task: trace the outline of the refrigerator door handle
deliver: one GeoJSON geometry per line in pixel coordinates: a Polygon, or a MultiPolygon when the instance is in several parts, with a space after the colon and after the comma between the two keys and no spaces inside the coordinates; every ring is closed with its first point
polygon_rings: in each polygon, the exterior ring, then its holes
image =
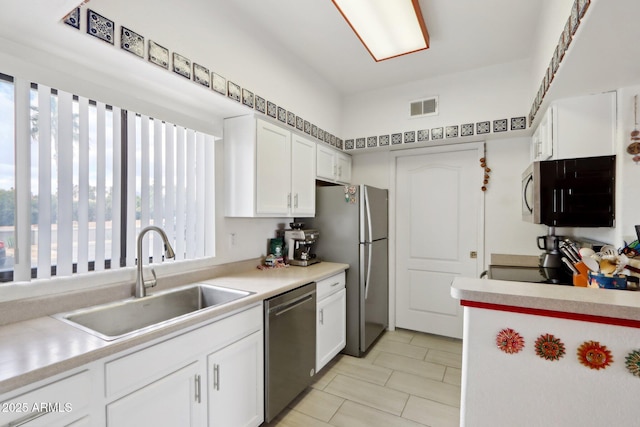
{"type": "Polygon", "coordinates": [[[369,201],[368,192],[366,185],[364,188],[364,201],[365,205],[366,217],[368,229],[368,237],[364,235],[364,241],[367,242],[371,242],[373,239],[372,229],[371,214],[371,209],[369,201]]]}
{"type": "Polygon", "coordinates": [[[365,297],[364,295],[365,301],[368,297],[368,294],[369,286],[371,275],[372,261],[372,257],[373,249],[371,244],[369,243],[365,243],[365,249],[367,250],[368,254],[367,268],[367,272],[365,280],[365,297]]]}

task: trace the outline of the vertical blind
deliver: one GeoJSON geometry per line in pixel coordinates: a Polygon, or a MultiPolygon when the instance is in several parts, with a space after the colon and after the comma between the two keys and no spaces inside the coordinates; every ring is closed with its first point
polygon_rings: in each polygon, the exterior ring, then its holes
{"type": "MultiPolygon", "coordinates": [[[[61,276],[136,265],[136,239],[140,230],[148,225],[157,225],[165,230],[179,260],[213,256],[215,251],[214,178],[214,138],[209,135],[42,85],[14,78],[15,146],[15,240],[13,275],[15,281],[61,276]]],[[[160,238],[150,233],[144,242],[142,263],[158,262],[163,259],[164,249],[160,238]]]]}

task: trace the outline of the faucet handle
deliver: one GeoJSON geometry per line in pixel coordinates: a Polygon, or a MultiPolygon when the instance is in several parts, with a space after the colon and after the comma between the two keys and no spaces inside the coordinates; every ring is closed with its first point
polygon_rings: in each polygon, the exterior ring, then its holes
{"type": "Polygon", "coordinates": [[[153,277],[153,279],[144,281],[144,287],[147,288],[155,287],[157,283],[157,279],[155,271],[152,267],[151,269],[151,273],[153,277]]]}

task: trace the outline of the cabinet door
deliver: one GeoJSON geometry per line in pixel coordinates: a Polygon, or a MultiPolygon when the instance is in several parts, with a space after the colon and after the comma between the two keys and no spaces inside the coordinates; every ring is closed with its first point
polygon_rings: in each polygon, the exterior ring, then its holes
{"type": "Polygon", "coordinates": [[[559,100],[554,105],[553,127],[554,159],[567,159],[579,157],[587,157],[615,155],[616,110],[616,92],[611,92],[597,94],[559,100]]]}
{"type": "Polygon", "coordinates": [[[233,426],[242,427],[259,426],[264,418],[264,401],[263,332],[259,331],[208,356],[208,425],[224,427],[233,426]]]}
{"type": "Polygon", "coordinates": [[[315,182],[316,174],[315,170],[316,164],[316,143],[308,140],[297,135],[292,135],[292,194],[293,200],[291,212],[294,216],[313,216],[315,213],[315,182]]]}
{"type": "Polygon", "coordinates": [[[347,184],[351,182],[351,172],[352,160],[350,155],[345,154],[337,152],[336,154],[337,172],[337,176],[336,180],[342,183],[347,184]]]}
{"type": "Polygon", "coordinates": [[[152,426],[156,427],[195,426],[203,425],[202,420],[201,389],[200,380],[199,363],[195,362],[158,380],[108,405],[106,411],[108,427],[127,427],[152,426]]]}
{"type": "Polygon", "coordinates": [[[316,161],[317,170],[316,171],[316,175],[318,179],[330,180],[331,181],[335,180],[336,174],[335,151],[328,147],[324,146],[321,144],[317,144],[316,161]]]}
{"type": "Polygon", "coordinates": [[[327,363],[345,347],[346,343],[346,289],[342,289],[317,303],[317,329],[316,372],[320,371],[327,363]]]}
{"type": "Polygon", "coordinates": [[[58,380],[6,400],[0,400],[0,425],[49,426],[55,427],[68,425],[72,421],[76,420],[84,413],[88,411],[92,394],[92,375],[89,369],[58,380]]]}
{"type": "Polygon", "coordinates": [[[256,159],[256,214],[287,216],[291,202],[291,133],[286,130],[272,124],[258,120],[257,124],[256,159]]]}

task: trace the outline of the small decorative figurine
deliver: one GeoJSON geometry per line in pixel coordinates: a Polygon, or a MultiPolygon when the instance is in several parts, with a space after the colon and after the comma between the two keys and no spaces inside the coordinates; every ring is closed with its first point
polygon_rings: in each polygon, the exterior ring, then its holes
{"type": "Polygon", "coordinates": [[[610,365],[613,361],[612,353],[603,345],[600,345],[600,343],[595,341],[586,341],[578,348],[577,353],[578,359],[580,363],[592,369],[604,369],[610,365]]]}
{"type": "Polygon", "coordinates": [[[627,355],[625,364],[630,373],[635,376],[640,377],[640,350],[635,350],[627,355]]]}
{"type": "Polygon", "coordinates": [[[540,357],[549,360],[554,361],[559,359],[564,356],[565,352],[565,347],[561,340],[555,337],[551,334],[546,334],[538,337],[534,344],[536,353],[540,357]]]}
{"type": "Polygon", "coordinates": [[[523,349],[525,344],[524,339],[519,333],[510,328],[505,328],[498,333],[496,339],[496,343],[499,349],[506,353],[511,354],[517,353],[523,349]]]}

